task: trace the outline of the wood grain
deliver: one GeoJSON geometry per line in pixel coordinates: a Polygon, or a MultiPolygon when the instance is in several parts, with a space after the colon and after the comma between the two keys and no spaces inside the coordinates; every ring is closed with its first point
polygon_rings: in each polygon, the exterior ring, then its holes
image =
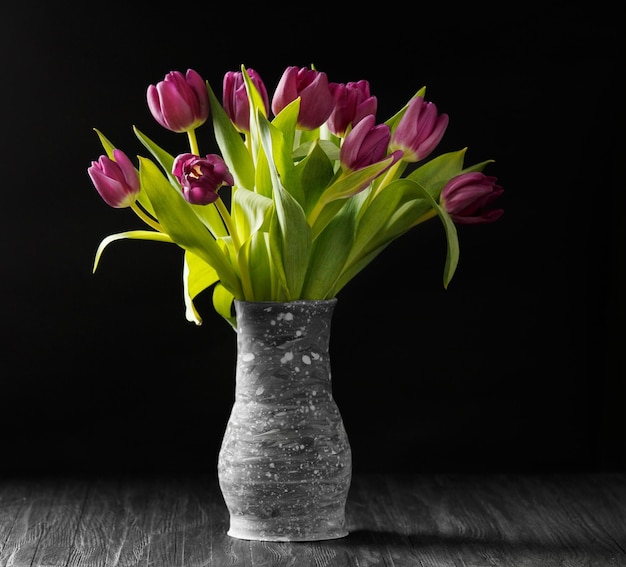
{"type": "Polygon", "coordinates": [[[336,540],[296,543],[246,541],[227,536],[228,515],[215,478],[207,477],[124,479],[5,479],[0,482],[0,567],[226,567],[230,566],[359,567],[480,567],[484,566],[523,567],[626,567],[626,474],[598,474],[520,475],[354,475],[346,513],[350,536],[336,540]]]}

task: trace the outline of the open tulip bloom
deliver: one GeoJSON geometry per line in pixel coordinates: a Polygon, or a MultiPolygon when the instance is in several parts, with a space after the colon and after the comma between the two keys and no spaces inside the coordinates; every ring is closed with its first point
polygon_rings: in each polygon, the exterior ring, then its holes
{"type": "Polygon", "coordinates": [[[442,283],[447,288],[458,264],[459,248],[455,224],[493,223],[503,212],[492,204],[502,191],[495,178],[481,173],[490,160],[464,167],[465,148],[428,159],[446,131],[449,116],[438,113],[434,103],[424,101],[425,88],[420,89],[405,106],[383,124],[376,121],[377,102],[366,81],[345,84],[329,83],[326,74],[315,69],[287,67],[271,99],[258,72],[242,66],[240,71],[225,74],[222,107],[210,85],[194,71],[168,73],[164,81],[148,87],[147,102],[154,119],[165,128],[188,135],[190,152],[172,156],[134,126],[135,134],[152,157],[138,157],[138,168],[97,129],[105,153],[87,169],[94,185],[106,203],[117,208],[130,207],[149,228],[109,235],[98,246],[93,269],[97,268],[103,249],[113,241],[130,238],[172,243],[184,250],[183,283],[187,320],[202,324],[193,302],[201,292],[213,287],[213,307],[235,328],[233,301],[283,301],[332,298],[395,239],[428,219],[439,218],[445,230],[447,250],[442,283]],[[195,131],[211,118],[216,142],[221,155],[201,153],[195,131]]]}

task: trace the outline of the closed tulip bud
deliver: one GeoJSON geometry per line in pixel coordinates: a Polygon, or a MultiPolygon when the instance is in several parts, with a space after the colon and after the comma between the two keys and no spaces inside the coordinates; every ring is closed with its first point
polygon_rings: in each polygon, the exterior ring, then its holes
{"type": "Polygon", "coordinates": [[[149,85],[147,92],[147,100],[150,111],[157,122],[165,128],[178,133],[191,131],[203,124],[207,120],[209,113],[209,103],[207,87],[204,80],[196,71],[189,69],[184,76],[180,71],[172,71],[165,76],[164,80],[154,85],[149,85]]]}
{"type": "Polygon", "coordinates": [[[496,184],[497,179],[492,176],[487,176],[480,172],[471,172],[458,175],[450,180],[443,189],[440,196],[440,202],[455,223],[460,224],[482,224],[494,222],[503,214],[503,210],[492,207],[493,201],[503,193],[503,188],[496,184]]]}
{"type": "Polygon", "coordinates": [[[88,173],[96,189],[104,201],[113,208],[125,208],[130,206],[135,202],[140,189],[140,184],[137,172],[131,161],[121,150],[115,149],[113,153],[114,160],[104,154],[88,168],[88,173]]]}
{"type": "MultiPolygon", "coordinates": [[[[388,156],[388,146],[390,138],[390,128],[384,124],[376,124],[374,115],[368,115],[361,120],[350,132],[346,137],[340,149],[340,163],[344,170],[354,171],[383,160],[388,156]]],[[[402,155],[401,150],[393,153],[395,163],[402,155]]]]}
{"type": "Polygon", "coordinates": [[[233,186],[234,179],[223,159],[217,154],[209,154],[204,158],[188,153],[177,155],[174,161],[172,173],[180,181],[183,196],[190,204],[206,205],[214,202],[219,198],[218,191],[224,185],[233,186]]]}
{"type": "MultiPolygon", "coordinates": [[[[242,72],[238,72],[230,71],[225,74],[223,81],[223,107],[229,117],[235,126],[241,133],[249,133],[250,107],[249,100],[242,72]]],[[[252,82],[260,94],[263,101],[266,115],[269,115],[269,100],[266,88],[259,74],[254,69],[247,69],[247,72],[252,82]]]]}
{"type": "Polygon", "coordinates": [[[391,150],[401,149],[404,153],[403,160],[407,162],[415,162],[423,160],[432,152],[442,139],[448,124],[449,118],[447,114],[438,115],[435,103],[424,101],[423,97],[419,96],[411,99],[405,112],[393,133],[390,145],[391,150]]]}
{"type": "Polygon", "coordinates": [[[334,107],[332,112],[327,121],[328,130],[337,136],[344,137],[349,128],[354,126],[367,115],[375,115],[377,110],[377,101],[376,97],[370,95],[370,90],[369,81],[362,80],[357,82],[339,83],[330,83],[329,87],[334,99],[334,107]]]}
{"type": "Polygon", "coordinates": [[[325,123],[332,111],[334,103],[326,73],[304,67],[300,68],[290,65],[284,72],[275,91],[272,101],[272,111],[275,115],[300,96],[300,108],[297,123],[298,128],[302,130],[313,130],[325,123]]]}

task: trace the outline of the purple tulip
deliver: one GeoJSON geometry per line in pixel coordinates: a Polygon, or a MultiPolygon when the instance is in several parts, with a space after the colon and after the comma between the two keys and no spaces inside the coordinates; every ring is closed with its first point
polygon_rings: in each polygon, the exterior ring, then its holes
{"type": "MultiPolygon", "coordinates": [[[[243,72],[238,72],[230,71],[225,74],[223,81],[223,103],[224,109],[231,120],[238,130],[243,133],[249,133],[250,108],[248,96],[244,81],[243,72]]],[[[247,73],[261,96],[264,104],[266,116],[269,114],[269,100],[266,88],[259,74],[254,69],[247,69],[247,73]]]]}
{"type": "Polygon", "coordinates": [[[446,184],[441,193],[440,202],[455,223],[460,224],[482,224],[494,222],[503,214],[503,210],[493,208],[491,203],[503,193],[503,188],[496,184],[497,179],[492,176],[487,176],[480,172],[470,172],[461,174],[453,178],[446,184]]]}
{"type": "Polygon", "coordinates": [[[299,97],[301,98],[299,115],[297,122],[298,128],[304,130],[312,130],[322,125],[329,117],[333,109],[333,96],[330,90],[326,73],[304,67],[300,68],[291,65],[284,71],[276,89],[272,101],[272,112],[276,115],[290,103],[299,97]]]}
{"type": "Polygon", "coordinates": [[[401,149],[404,153],[403,160],[407,162],[415,162],[423,160],[432,152],[442,139],[448,124],[449,118],[447,114],[442,114],[438,116],[436,107],[434,103],[424,101],[423,97],[419,96],[411,99],[406,111],[400,120],[393,134],[390,146],[392,150],[401,149]]]}
{"type": "Polygon", "coordinates": [[[202,158],[190,153],[186,153],[177,156],[174,161],[172,173],[180,182],[184,198],[191,204],[206,205],[214,202],[219,198],[218,191],[224,185],[233,186],[234,179],[223,159],[217,154],[209,154],[202,158]]]}
{"type": "MultiPolygon", "coordinates": [[[[375,115],[368,115],[361,120],[350,132],[346,137],[340,149],[340,162],[344,170],[354,171],[383,160],[388,156],[388,146],[390,138],[390,128],[384,124],[375,125],[375,115]]],[[[397,151],[392,154],[395,158],[392,163],[401,158],[403,152],[397,151]]]]}
{"type": "Polygon", "coordinates": [[[154,85],[149,85],[147,92],[147,100],[150,111],[157,122],[165,128],[178,133],[190,131],[200,126],[207,120],[209,113],[209,103],[207,87],[201,76],[194,70],[188,69],[185,75],[178,71],[169,72],[162,81],[154,85]]]}
{"type": "Polygon", "coordinates": [[[344,137],[349,127],[354,127],[361,119],[370,114],[375,115],[377,110],[377,101],[376,97],[370,95],[370,90],[369,81],[362,80],[357,82],[339,83],[330,83],[329,87],[334,98],[334,107],[332,112],[327,121],[327,125],[330,131],[337,136],[344,137]]]}
{"type": "Polygon", "coordinates": [[[130,206],[135,202],[140,189],[140,184],[137,172],[131,161],[121,150],[115,149],[113,153],[114,160],[105,155],[100,156],[98,161],[93,161],[88,169],[88,173],[96,189],[105,202],[113,208],[125,208],[130,206]]]}

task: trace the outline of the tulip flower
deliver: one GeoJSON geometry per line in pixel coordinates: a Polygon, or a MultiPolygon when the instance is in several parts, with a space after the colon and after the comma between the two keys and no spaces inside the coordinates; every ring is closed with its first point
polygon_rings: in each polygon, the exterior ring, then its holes
{"type": "Polygon", "coordinates": [[[391,140],[390,150],[403,150],[404,154],[402,159],[406,162],[417,162],[423,160],[432,152],[442,139],[448,124],[449,118],[447,114],[438,115],[435,103],[424,101],[423,97],[417,96],[410,100],[406,111],[398,123],[391,140]]]}
{"type": "MultiPolygon", "coordinates": [[[[390,138],[390,128],[384,124],[376,124],[374,115],[368,115],[355,126],[346,137],[340,151],[340,163],[344,170],[354,171],[383,160],[388,156],[388,146],[390,138]]],[[[397,151],[392,154],[395,158],[393,163],[402,157],[402,151],[397,151]]]]}
{"type": "Polygon", "coordinates": [[[503,214],[503,210],[493,208],[491,203],[503,193],[503,188],[496,183],[497,179],[492,176],[488,176],[479,171],[461,174],[451,179],[442,190],[440,197],[440,202],[455,223],[460,224],[482,224],[494,222],[503,214]]]}
{"type": "Polygon", "coordinates": [[[177,155],[174,161],[172,172],[181,184],[183,196],[190,204],[206,205],[214,202],[219,198],[218,191],[223,185],[233,186],[234,179],[223,159],[218,154],[209,154],[204,158],[188,153],[177,155]]]}
{"type": "Polygon", "coordinates": [[[300,130],[313,130],[325,123],[333,109],[334,102],[326,73],[304,67],[300,68],[291,65],[285,69],[274,93],[272,101],[272,111],[276,115],[285,107],[300,96],[300,108],[297,125],[300,130]]]}
{"type": "Polygon", "coordinates": [[[164,80],[154,85],[149,85],[147,91],[147,100],[150,111],[157,122],[165,128],[177,133],[188,132],[203,124],[207,120],[209,113],[209,103],[207,87],[201,76],[194,70],[188,69],[185,75],[178,71],[172,71],[165,76],[164,80]]]}
{"type": "MultiPolygon", "coordinates": [[[[223,81],[223,107],[229,117],[238,130],[243,133],[249,133],[250,107],[249,100],[242,72],[229,71],[225,75],[223,81]]],[[[254,69],[246,69],[249,77],[261,96],[264,103],[266,117],[269,113],[269,100],[266,88],[259,74],[254,69]]]]}
{"type": "Polygon", "coordinates": [[[140,189],[140,184],[137,172],[129,158],[121,150],[115,149],[113,153],[114,160],[105,155],[100,156],[98,161],[93,161],[88,169],[88,173],[96,189],[105,202],[113,208],[124,208],[129,207],[135,202],[140,189]]]}
{"type": "Polygon", "coordinates": [[[345,136],[349,128],[354,127],[361,119],[370,114],[375,115],[377,110],[377,98],[370,95],[370,90],[369,81],[362,80],[357,82],[339,83],[330,83],[329,87],[334,98],[334,107],[332,112],[327,121],[328,130],[337,136],[341,137],[345,136]]]}

